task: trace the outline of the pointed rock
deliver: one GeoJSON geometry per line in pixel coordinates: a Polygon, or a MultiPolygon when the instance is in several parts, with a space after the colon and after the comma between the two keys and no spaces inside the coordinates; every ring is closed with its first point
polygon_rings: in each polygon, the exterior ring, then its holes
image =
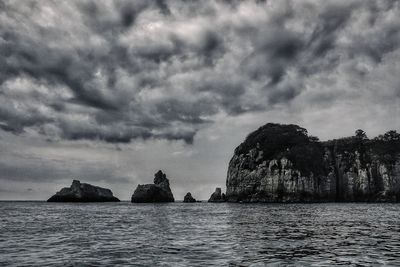
{"type": "Polygon", "coordinates": [[[183,202],[187,203],[196,202],[196,199],[193,198],[190,192],[188,192],[185,196],[183,202]]]}
{"type": "Polygon", "coordinates": [[[226,200],[225,194],[223,193],[221,193],[221,188],[217,187],[214,193],[213,192],[208,201],[209,202],[225,202],[226,200]]]}
{"type": "Polygon", "coordinates": [[[167,202],[174,202],[174,198],[170,188],[169,181],[164,173],[160,169],[155,175],[154,180],[154,184],[150,184],[138,185],[133,194],[130,202],[137,203],[144,203],[167,202]]]}

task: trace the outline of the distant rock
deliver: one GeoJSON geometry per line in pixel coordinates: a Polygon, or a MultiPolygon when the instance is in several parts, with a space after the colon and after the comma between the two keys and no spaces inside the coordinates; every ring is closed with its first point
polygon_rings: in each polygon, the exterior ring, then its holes
{"type": "Polygon", "coordinates": [[[213,192],[208,201],[209,202],[225,202],[226,200],[225,194],[223,193],[221,193],[221,188],[219,188],[217,187],[214,193],[213,192]]]}
{"type": "Polygon", "coordinates": [[[190,192],[188,192],[185,196],[183,202],[187,203],[196,202],[196,199],[193,198],[190,192]]]}
{"type": "Polygon", "coordinates": [[[131,198],[131,202],[136,203],[144,203],[167,202],[174,202],[174,198],[170,188],[169,181],[164,173],[160,169],[155,175],[154,180],[154,184],[150,184],[138,185],[131,198]]]}
{"type": "Polygon", "coordinates": [[[118,198],[114,197],[112,191],[109,189],[99,187],[84,183],[81,183],[77,180],[73,180],[72,185],[68,188],[64,188],[51,197],[46,201],[51,202],[117,202],[121,201],[118,198]]]}

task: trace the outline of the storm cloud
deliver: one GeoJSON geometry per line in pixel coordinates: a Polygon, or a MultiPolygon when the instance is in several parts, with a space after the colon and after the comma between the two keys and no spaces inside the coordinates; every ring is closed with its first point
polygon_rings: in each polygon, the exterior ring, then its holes
{"type": "MultiPolygon", "coordinates": [[[[5,142],[11,138],[46,140],[40,147],[85,141],[120,147],[149,142],[181,142],[197,150],[199,145],[210,148],[201,158],[205,160],[207,152],[213,154],[216,147],[230,151],[234,148],[210,145],[229,130],[239,133],[225,144],[233,146],[244,137],[239,134],[270,121],[298,123],[308,127],[323,138],[330,138],[363,127],[375,132],[400,127],[400,123],[393,114],[399,114],[400,98],[400,65],[400,5],[398,1],[383,0],[319,1],[144,1],[16,1],[0,0],[0,129],[5,142]],[[341,132],[336,129],[332,124],[342,125],[341,132]]],[[[27,179],[48,181],[64,175],[63,168],[48,166],[59,171],[50,178],[41,172],[31,171],[28,162],[24,169],[16,171],[11,156],[3,156],[12,148],[4,146],[0,163],[0,179],[27,179]]],[[[116,177],[125,181],[129,175],[96,170],[87,170],[87,177],[116,177]]],[[[228,161],[229,153],[225,153],[220,162],[228,161]]],[[[224,167],[219,167],[218,176],[224,176],[224,167]]]]}

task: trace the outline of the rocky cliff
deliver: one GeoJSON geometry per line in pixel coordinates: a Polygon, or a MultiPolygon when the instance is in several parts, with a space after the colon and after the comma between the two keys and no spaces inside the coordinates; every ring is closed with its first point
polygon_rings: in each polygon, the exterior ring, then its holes
{"type": "Polygon", "coordinates": [[[308,135],[307,130],[296,125],[283,125],[270,123],[261,127],[249,135],[244,142],[237,147],[229,164],[226,185],[227,189],[226,196],[228,201],[259,202],[318,202],[341,201],[400,202],[400,135],[395,131],[391,131],[370,140],[362,130],[357,130],[355,136],[323,142],[321,142],[315,137],[308,135]]]}
{"type": "Polygon", "coordinates": [[[164,173],[160,169],[155,175],[154,180],[154,184],[150,184],[138,185],[133,194],[130,202],[139,203],[143,203],[166,202],[174,202],[174,198],[170,188],[169,181],[164,173]]]}
{"type": "Polygon", "coordinates": [[[68,188],[63,188],[58,192],[47,200],[49,202],[116,202],[120,201],[118,198],[114,197],[112,191],[109,189],[99,187],[84,183],[81,183],[77,180],[73,180],[72,185],[68,188]]]}

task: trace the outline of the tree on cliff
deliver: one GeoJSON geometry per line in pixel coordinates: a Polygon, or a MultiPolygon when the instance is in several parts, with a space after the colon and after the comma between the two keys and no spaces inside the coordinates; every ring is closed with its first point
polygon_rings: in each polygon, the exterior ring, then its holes
{"type": "Polygon", "coordinates": [[[246,139],[235,151],[236,154],[247,154],[251,149],[256,148],[263,151],[263,160],[267,161],[272,159],[284,157],[288,158],[298,170],[307,175],[311,173],[315,175],[323,174],[325,171],[323,168],[322,160],[324,151],[317,137],[309,136],[306,129],[293,124],[285,125],[274,123],[268,123],[257,130],[249,134],[246,139]]]}
{"type": "Polygon", "coordinates": [[[383,140],[386,141],[390,141],[388,142],[392,141],[397,142],[395,141],[400,141],[400,134],[395,130],[391,130],[387,132],[383,135],[383,140]]]}
{"type": "Polygon", "coordinates": [[[389,131],[388,131],[384,134],[377,137],[373,139],[372,147],[375,152],[380,156],[380,160],[383,162],[393,164],[396,160],[398,156],[398,152],[400,149],[400,134],[395,130],[391,130],[389,131]]]}
{"type": "Polygon", "coordinates": [[[359,129],[355,131],[355,135],[357,139],[363,140],[367,140],[368,138],[365,132],[366,131],[361,130],[363,129],[359,129]]]}
{"type": "Polygon", "coordinates": [[[309,143],[309,139],[307,134],[307,130],[296,125],[283,125],[275,123],[268,123],[257,130],[248,135],[246,139],[237,149],[238,154],[245,154],[251,149],[255,147],[259,144],[261,149],[264,153],[264,157],[270,159],[276,156],[276,154],[281,153],[282,147],[289,149],[294,146],[301,144],[305,144],[309,143]]]}

